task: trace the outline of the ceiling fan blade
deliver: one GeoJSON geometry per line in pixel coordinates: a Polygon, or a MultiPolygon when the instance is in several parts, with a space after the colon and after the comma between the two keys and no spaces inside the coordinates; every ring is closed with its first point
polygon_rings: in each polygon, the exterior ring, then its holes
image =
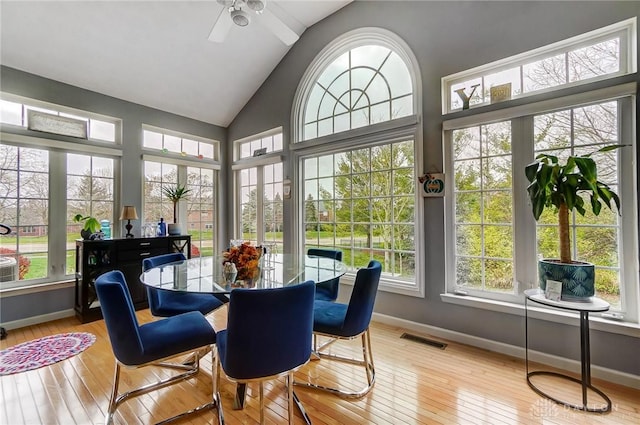
{"type": "Polygon", "coordinates": [[[226,8],[222,8],[209,35],[208,39],[213,42],[222,43],[226,38],[233,24],[230,16],[226,8]]]}
{"type": "Polygon", "coordinates": [[[263,12],[254,20],[267,28],[272,32],[284,43],[288,46],[292,45],[299,39],[299,35],[294,31],[278,17],[270,11],[268,7],[263,10],[263,12]]]}

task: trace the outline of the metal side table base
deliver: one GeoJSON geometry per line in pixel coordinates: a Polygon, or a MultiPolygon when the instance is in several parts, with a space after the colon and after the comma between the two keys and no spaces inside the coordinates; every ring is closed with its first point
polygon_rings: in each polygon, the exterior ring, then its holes
{"type": "Polygon", "coordinates": [[[547,371],[535,371],[527,373],[527,382],[530,388],[539,395],[564,406],[577,410],[596,413],[606,413],[611,411],[612,403],[608,396],[603,392],[590,384],[586,384],[579,379],[566,375],[555,372],[547,371]],[[530,378],[533,376],[538,376],[540,375],[553,376],[571,381],[583,385],[584,392],[588,389],[592,390],[605,400],[607,406],[600,408],[592,408],[588,407],[586,401],[583,399],[583,405],[575,405],[553,397],[547,394],[532,383],[530,378]]]}
{"type": "Polygon", "coordinates": [[[536,290],[526,290],[525,295],[525,359],[527,383],[532,390],[541,396],[561,405],[577,410],[595,413],[607,413],[611,411],[612,403],[609,397],[602,391],[591,384],[591,371],[589,325],[589,312],[600,312],[609,310],[609,304],[603,300],[593,297],[589,303],[580,303],[548,300],[536,290]],[[529,371],[528,342],[528,300],[536,303],[563,309],[579,312],[580,316],[580,331],[581,375],[580,379],[557,372],[547,371],[529,371]],[[556,398],[549,395],[536,386],[530,379],[534,376],[552,376],[580,384],[582,392],[582,405],[574,404],[556,398]],[[588,407],[588,389],[601,396],[605,403],[604,407],[588,407]]]}

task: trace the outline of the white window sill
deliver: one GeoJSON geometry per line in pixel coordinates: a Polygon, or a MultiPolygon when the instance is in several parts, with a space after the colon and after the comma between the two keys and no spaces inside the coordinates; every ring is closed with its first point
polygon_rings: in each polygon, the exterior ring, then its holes
{"type": "Polygon", "coordinates": [[[53,290],[57,290],[67,288],[74,287],[75,283],[74,281],[62,281],[58,282],[44,283],[33,285],[29,285],[14,287],[12,288],[0,289],[0,298],[6,298],[10,297],[30,294],[43,292],[53,290]]]}
{"type": "MultiPolygon", "coordinates": [[[[391,293],[421,298],[425,298],[424,291],[417,285],[411,286],[405,282],[391,279],[383,275],[380,279],[378,290],[391,293]]],[[[344,284],[349,286],[353,286],[355,282],[356,274],[355,272],[348,272],[340,278],[340,284],[344,284]]]]}
{"type": "MultiPolygon", "coordinates": [[[[440,295],[441,300],[446,303],[450,303],[467,307],[483,309],[493,311],[520,316],[525,316],[524,304],[518,304],[500,301],[486,299],[465,295],[465,296],[446,293],[440,295]]],[[[594,330],[640,338],[640,324],[614,320],[600,317],[595,312],[589,315],[589,326],[591,330],[594,330]]],[[[538,306],[533,306],[530,302],[528,305],[528,317],[548,321],[576,326],[579,326],[579,318],[577,314],[546,307],[538,306]]]]}

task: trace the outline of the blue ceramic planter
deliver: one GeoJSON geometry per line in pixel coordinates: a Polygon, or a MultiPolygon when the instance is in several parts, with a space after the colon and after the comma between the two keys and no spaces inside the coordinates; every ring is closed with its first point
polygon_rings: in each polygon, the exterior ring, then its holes
{"type": "Polygon", "coordinates": [[[571,301],[583,301],[595,295],[595,266],[590,263],[583,262],[563,263],[555,259],[543,259],[538,262],[539,287],[545,291],[547,280],[562,281],[562,289],[561,296],[562,300],[571,301]]]}

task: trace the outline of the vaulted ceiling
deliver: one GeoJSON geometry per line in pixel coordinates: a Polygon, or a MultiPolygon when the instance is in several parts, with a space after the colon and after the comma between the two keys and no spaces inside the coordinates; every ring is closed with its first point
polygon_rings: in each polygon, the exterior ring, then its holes
{"type": "MultiPolygon", "coordinates": [[[[122,99],[224,127],[228,125],[265,80],[289,49],[261,20],[264,16],[251,13],[252,23],[246,27],[232,26],[221,43],[209,41],[209,35],[220,14],[229,12],[215,0],[190,1],[13,1],[1,0],[0,5],[0,64],[122,99]]],[[[352,0],[268,0],[269,13],[299,35],[309,27],[348,4],[352,0]]]]}

